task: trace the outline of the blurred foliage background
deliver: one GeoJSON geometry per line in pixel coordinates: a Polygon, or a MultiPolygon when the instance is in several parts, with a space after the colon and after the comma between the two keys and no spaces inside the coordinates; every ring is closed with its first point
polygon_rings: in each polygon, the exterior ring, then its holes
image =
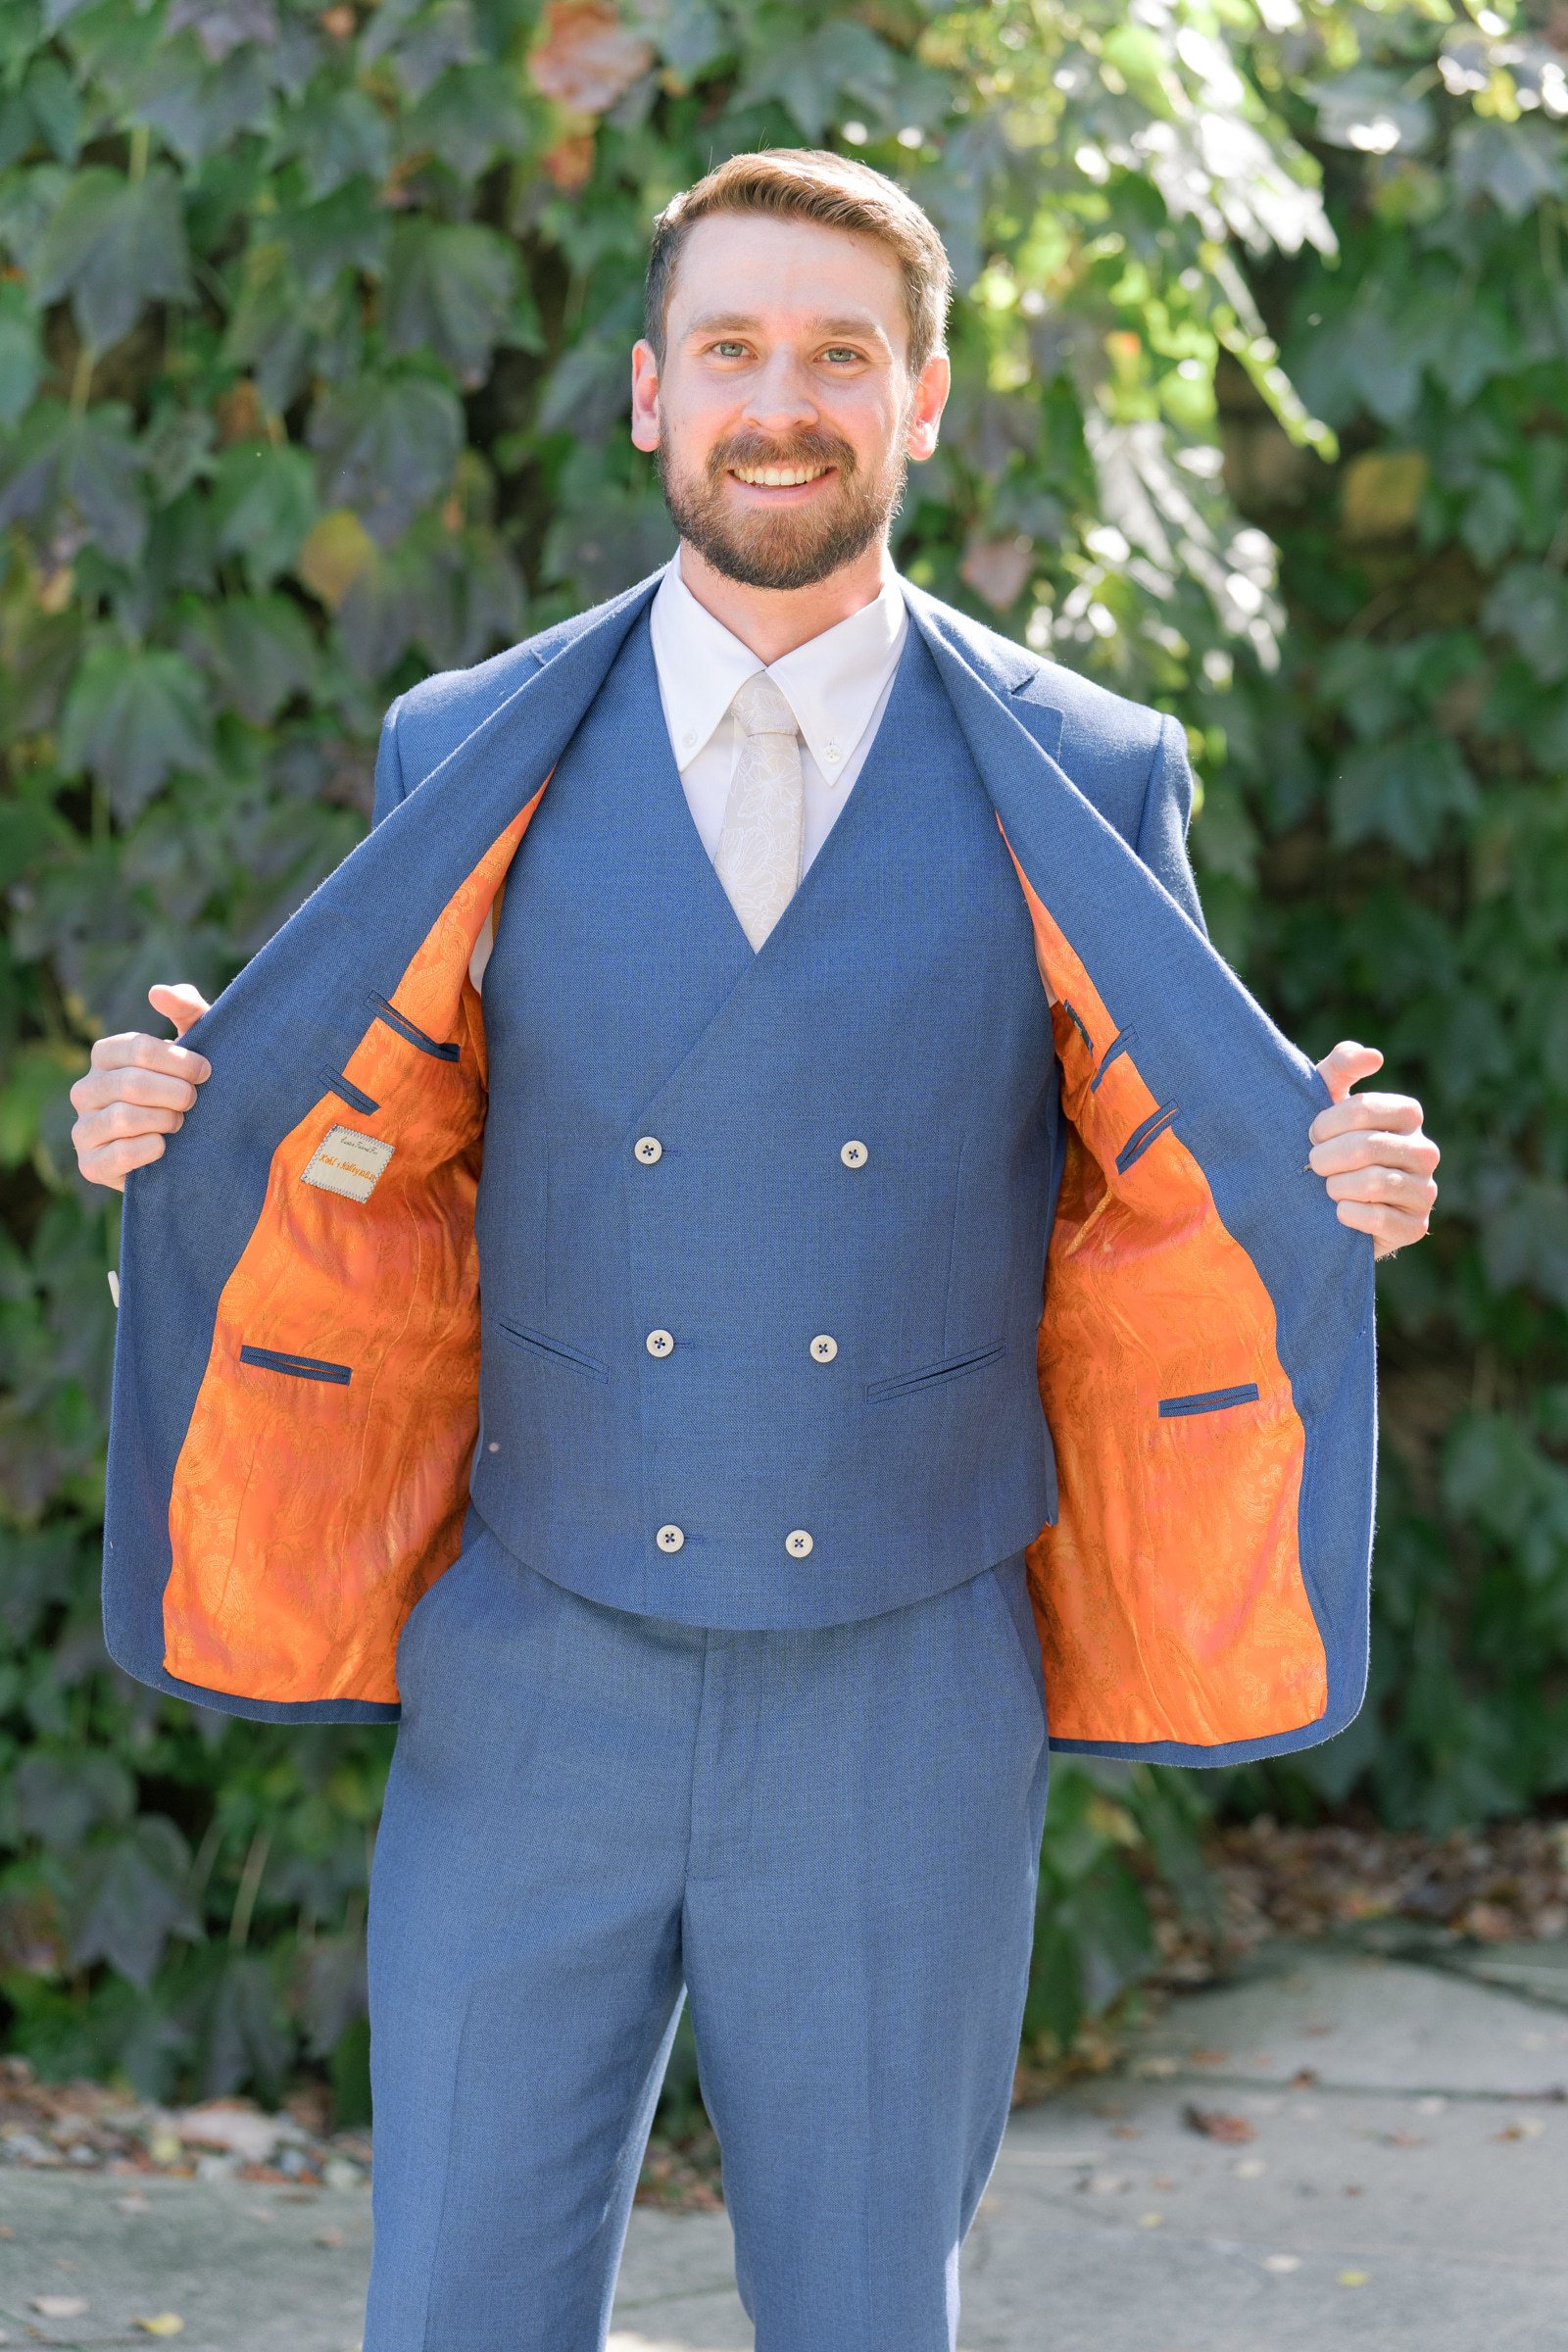
{"type": "Polygon", "coordinates": [[[1150,1968],[1158,1944],[1150,1887],[1195,1914],[1206,1901],[1200,1834],[1208,1809],[1343,1810],[1438,1831],[1562,1803],[1568,1761],[1568,7],[1461,9],[1443,0],[998,0],[986,7],[804,0],[10,0],[0,15],[0,1320],[7,1389],[0,1419],[0,1983],[11,2043],[50,2071],[121,2072],[160,2095],[279,2089],[305,2069],[331,2081],[345,2121],[365,2111],[362,1918],[388,1733],[261,1728],[161,1700],[107,1666],[99,1632],[97,1541],[118,1204],[74,1178],[66,1089],[100,1030],[144,1024],[154,978],[220,987],[363,832],[378,720],[392,695],[640,577],[670,546],[662,504],[623,425],[647,226],[659,204],[729,150],[764,143],[837,144],[906,179],[943,228],[956,265],[956,392],[939,458],[915,475],[897,546],[909,575],[1034,646],[1185,717],[1204,787],[1191,841],[1215,940],[1312,1055],[1346,1033],[1379,1042],[1445,1146],[1443,1214],[1430,1242],[1381,1272],[1384,1425],[1372,1693],[1353,1730],[1283,1766],[1220,1776],[1058,1768],[1048,1832],[1031,2032],[1064,2038],[1150,1968]]]}

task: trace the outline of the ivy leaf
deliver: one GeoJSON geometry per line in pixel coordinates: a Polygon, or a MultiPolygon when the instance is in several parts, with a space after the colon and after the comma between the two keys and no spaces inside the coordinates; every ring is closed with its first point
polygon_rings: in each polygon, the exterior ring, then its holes
{"type": "Polygon", "coordinates": [[[63,534],[68,555],[87,537],[115,561],[127,564],[137,562],[145,541],[147,518],[140,492],[142,459],[126,428],[127,411],[122,404],[108,404],[76,416],[58,402],[43,401],[29,410],[0,465],[0,527],[16,519],[35,522],[39,534],[63,534]]]}
{"type": "Polygon", "coordinates": [[[429,348],[455,368],[466,387],[482,383],[494,346],[502,339],[519,291],[520,270],[514,247],[492,229],[474,224],[448,225],[426,220],[401,224],[393,239],[386,285],[386,332],[391,349],[404,354],[429,348]]]}
{"type": "Polygon", "coordinates": [[[135,1808],[136,1785],[122,1763],[104,1750],[64,1751],[39,1747],[21,1758],[15,1769],[14,1788],[20,1824],[24,1833],[55,1852],[68,1852],[79,1844],[88,1832],[102,1823],[127,1821],[135,1808]]]}
{"type": "Polygon", "coordinates": [[[1480,794],[1457,743],[1430,729],[1420,729],[1358,746],[1345,759],[1330,789],[1331,833],[1336,846],[1344,847],[1371,837],[1389,840],[1414,859],[1431,856],[1448,816],[1471,814],[1480,805],[1480,794]]]}
{"type": "Polygon", "coordinates": [[[406,157],[430,152],[464,179],[475,179],[498,156],[514,155],[526,147],[528,135],[527,119],[512,88],[485,64],[452,68],[441,76],[400,125],[400,150],[406,157]]]}
{"type": "Polygon", "coordinates": [[[204,2095],[211,2097],[224,2096],[251,2080],[274,2095],[284,2080],[292,2052],[270,1970],[262,1954],[244,1951],[225,1955],[212,1989],[205,2030],[204,2095]]]}
{"type": "Polygon", "coordinates": [[[219,466],[213,500],[217,543],[220,553],[240,555],[253,585],[266,588],[294,562],[318,514],[314,470],[304,451],[266,443],[246,443],[225,450],[219,466]]]}
{"type": "Polygon", "coordinates": [[[150,1984],[170,1936],[176,1933],[195,1939],[202,1933],[187,1898],[190,1851],[175,1826],[163,1816],[149,1814],[88,1851],[74,1892],[71,1955],[78,1967],[104,1959],[135,1984],[150,1984]]]}
{"type": "MultiPolygon", "coordinates": [[[[322,81],[309,90],[298,108],[290,111],[286,126],[286,151],[303,165],[307,191],[313,201],[320,200],[356,177],[364,176],[379,186],[391,163],[392,133],[388,118],[368,93],[357,88],[344,89],[322,81]]],[[[494,75],[485,72],[486,84],[493,84],[494,75]]]]}
{"type": "Polygon", "coordinates": [[[275,237],[254,244],[245,256],[239,292],[232,309],[222,350],[229,364],[252,370],[260,399],[268,409],[278,414],[289,405],[305,379],[312,339],[311,325],[304,310],[304,297],[285,244],[275,237]]]}
{"type": "Polygon", "coordinates": [[[1505,571],[1492,589],[1482,610],[1485,625],[1514,644],[1543,683],[1553,683],[1568,675],[1568,578],[1544,564],[1519,564],[1505,571]]]}
{"type": "Polygon", "coordinates": [[[177,771],[208,772],[212,763],[210,718],[201,675],[186,658],[170,649],[137,649],[116,642],[100,642],[86,655],[67,702],[60,738],[60,762],[68,774],[88,769],[103,783],[122,821],[133,817],[170,775],[177,771]]]}
{"type": "Polygon", "coordinates": [[[267,725],[295,695],[307,692],[314,683],[317,666],[315,639],[298,604],[281,595],[253,598],[228,597],[201,610],[186,638],[187,650],[213,673],[224,702],[254,725],[267,725]]]}
{"type": "Polygon", "coordinates": [[[449,483],[464,438],[464,416],[455,395],[444,385],[413,376],[364,379],[328,397],[312,419],[311,440],[321,456],[323,505],[352,507],[380,545],[391,545],[420,508],[449,483]]]}
{"type": "Polygon", "coordinates": [[[170,0],[165,22],[169,32],[191,26],[211,63],[220,64],[232,50],[247,42],[270,43],[277,38],[278,26],[274,0],[170,0]]]}
{"type": "Polygon", "coordinates": [[[69,295],[80,334],[91,350],[104,351],[128,334],[149,300],[188,301],[193,296],[179,188],[171,173],[156,169],[135,182],[102,167],[90,167],[74,177],[32,256],[32,275],[36,300],[45,305],[69,295]]]}
{"type": "Polygon", "coordinates": [[[14,426],[31,403],[43,372],[43,355],[37,318],[23,286],[15,281],[0,282],[0,422],[14,426]]]}
{"type": "Polygon", "coordinates": [[[155,127],[186,164],[200,163],[227,148],[241,131],[269,129],[274,114],[274,101],[262,52],[246,48],[215,67],[208,63],[194,39],[183,35],[158,49],[132,83],[125,100],[126,119],[155,127]]]}
{"type": "Polygon", "coordinates": [[[900,85],[899,62],[893,51],[864,24],[841,20],[827,24],[801,41],[772,45],[754,62],[746,76],[737,103],[750,106],[769,98],[779,99],[813,145],[820,142],[847,95],[859,101],[875,125],[885,125],[900,85]]]}
{"type": "Polygon", "coordinates": [[[1488,194],[1510,219],[1519,220],[1548,198],[1561,198],[1568,189],[1559,140],[1546,123],[1528,121],[1509,122],[1494,120],[1466,123],[1454,134],[1453,176],[1461,194],[1488,194]]]}

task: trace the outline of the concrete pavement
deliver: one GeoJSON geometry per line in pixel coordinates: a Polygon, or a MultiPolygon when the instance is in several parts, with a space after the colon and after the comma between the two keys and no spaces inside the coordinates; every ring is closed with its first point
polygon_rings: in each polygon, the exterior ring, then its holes
{"type": "MultiPolygon", "coordinates": [[[[1488,1955],[1492,1983],[1408,1961],[1318,1945],[1271,1946],[1241,1983],[1180,1997],[1136,2043],[1126,2071],[1015,2115],[963,2259],[963,2352],[1568,2352],[1568,1973],[1555,1946],[1517,1946],[1488,1955]]],[[[228,2180],[126,2180],[10,2168],[0,2180],[0,2341],[85,2348],[156,2341],[137,2322],[178,2316],[182,2352],[353,2352],[359,2341],[370,2214],[367,2189],[280,2190],[228,2180]],[[40,2312],[36,2297],[84,2304],[75,2315],[40,2312]]],[[[735,2293],[725,2217],[637,2209],[617,2296],[612,2352],[751,2352],[753,2335],[735,2293]]]]}

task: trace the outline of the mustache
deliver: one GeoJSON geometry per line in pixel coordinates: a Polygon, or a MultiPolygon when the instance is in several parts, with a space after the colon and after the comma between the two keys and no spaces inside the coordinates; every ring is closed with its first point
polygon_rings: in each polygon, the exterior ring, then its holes
{"type": "Polygon", "coordinates": [[[807,429],[781,443],[756,433],[734,435],[711,450],[708,462],[709,477],[715,480],[734,467],[823,466],[835,467],[847,481],[854,475],[858,464],[853,447],[840,437],[828,432],[807,429]]]}

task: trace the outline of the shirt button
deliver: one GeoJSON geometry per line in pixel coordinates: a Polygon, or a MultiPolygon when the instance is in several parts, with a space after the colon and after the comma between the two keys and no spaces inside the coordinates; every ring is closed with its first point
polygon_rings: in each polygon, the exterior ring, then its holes
{"type": "Polygon", "coordinates": [[[833,1335],[819,1334],[812,1338],[809,1344],[810,1353],[813,1359],[823,1363],[833,1361],[838,1351],[838,1345],[833,1335]]]}
{"type": "Polygon", "coordinates": [[[842,757],[839,747],[834,744],[829,744],[825,747],[825,756],[828,761],[836,763],[842,757]]]}
{"type": "Polygon", "coordinates": [[[679,1526],[672,1523],[665,1523],[657,1532],[656,1541],[662,1551],[672,1553],[677,1551],[683,1546],[685,1540],[684,1532],[679,1526]]]}
{"type": "Polygon", "coordinates": [[[633,1147],[634,1154],[641,1163],[651,1165],[655,1163],[662,1157],[662,1142],[655,1136],[643,1136],[638,1139],[633,1147]]]}
{"type": "Polygon", "coordinates": [[[849,1140],[842,1146],[840,1155],[843,1164],[848,1168],[858,1168],[864,1165],[868,1157],[868,1151],[865,1144],[858,1140],[849,1140]]]}
{"type": "Polygon", "coordinates": [[[657,1357],[665,1356],[671,1351],[674,1344],[672,1336],[668,1331],[662,1328],[656,1328],[647,1335],[645,1344],[649,1353],[657,1357]]]}
{"type": "Polygon", "coordinates": [[[810,1534],[802,1528],[789,1532],[785,1540],[785,1548],[793,1557],[803,1557],[808,1554],[813,1546],[813,1540],[810,1534]]]}

